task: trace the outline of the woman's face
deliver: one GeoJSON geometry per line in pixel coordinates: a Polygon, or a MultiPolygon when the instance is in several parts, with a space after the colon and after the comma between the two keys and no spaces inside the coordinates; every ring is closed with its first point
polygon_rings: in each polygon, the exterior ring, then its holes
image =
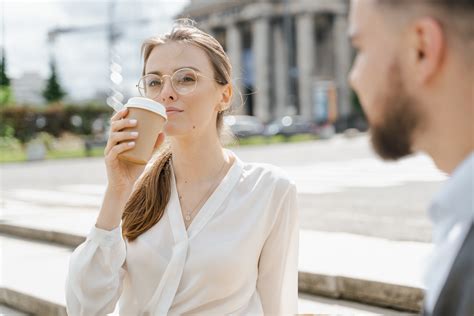
{"type": "Polygon", "coordinates": [[[195,46],[189,44],[174,42],[171,42],[154,47],[145,65],[145,75],[149,74],[168,75],[163,77],[162,90],[154,99],[164,105],[167,109],[168,120],[164,131],[167,136],[175,137],[183,136],[198,135],[209,132],[217,134],[216,124],[216,120],[218,112],[227,99],[226,94],[229,88],[219,85],[214,79],[214,73],[213,68],[205,52],[201,49],[195,46]],[[192,92],[183,95],[178,93],[173,87],[171,83],[171,76],[178,70],[184,68],[189,68],[194,69],[197,74],[197,83],[195,88],[192,92]]]}

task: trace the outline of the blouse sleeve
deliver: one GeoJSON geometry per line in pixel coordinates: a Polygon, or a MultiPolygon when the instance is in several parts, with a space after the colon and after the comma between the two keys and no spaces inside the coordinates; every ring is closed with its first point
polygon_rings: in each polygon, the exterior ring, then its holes
{"type": "Polygon", "coordinates": [[[275,214],[277,217],[270,233],[263,247],[259,262],[259,271],[257,283],[257,289],[259,293],[265,315],[282,315],[297,314],[298,304],[298,257],[299,235],[299,226],[296,202],[296,188],[292,184],[283,199],[280,207],[275,214]]]}
{"type": "Polygon", "coordinates": [[[94,226],[84,242],[75,249],[70,258],[69,269],[66,284],[66,302],[68,315],[74,316],[79,315],[89,316],[98,315],[106,315],[113,312],[121,294],[123,277],[125,273],[123,267],[126,257],[126,246],[123,239],[120,226],[111,231],[100,229],[94,226]]]}

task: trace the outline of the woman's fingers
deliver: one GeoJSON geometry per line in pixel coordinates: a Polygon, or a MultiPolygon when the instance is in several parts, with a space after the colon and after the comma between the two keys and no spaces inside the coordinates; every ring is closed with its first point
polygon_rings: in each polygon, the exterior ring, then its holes
{"type": "Polygon", "coordinates": [[[134,144],[133,140],[134,140],[138,137],[138,133],[133,131],[129,131],[125,132],[124,129],[129,128],[135,127],[137,124],[137,120],[133,119],[125,119],[128,113],[128,109],[126,108],[112,115],[109,137],[104,153],[105,156],[111,155],[111,159],[115,159],[117,155],[126,150],[133,148],[134,144]],[[133,145],[129,144],[133,143],[133,145]]]}
{"type": "Polygon", "coordinates": [[[137,124],[137,120],[133,119],[120,119],[122,120],[117,120],[112,122],[111,127],[111,132],[118,132],[124,129],[125,128],[135,127],[137,124]]]}
{"type": "Polygon", "coordinates": [[[128,142],[124,142],[120,144],[113,146],[108,153],[107,157],[106,155],[106,160],[113,160],[117,159],[117,156],[121,153],[131,149],[135,146],[135,142],[134,141],[130,141],[128,142]]]}
{"type": "Polygon", "coordinates": [[[106,156],[112,148],[118,144],[122,142],[129,141],[134,141],[138,136],[138,132],[133,131],[131,132],[115,132],[110,134],[104,153],[106,156]]]}
{"type": "Polygon", "coordinates": [[[113,122],[114,121],[119,120],[123,118],[127,115],[128,111],[128,108],[124,108],[113,115],[110,120],[113,122]]]}

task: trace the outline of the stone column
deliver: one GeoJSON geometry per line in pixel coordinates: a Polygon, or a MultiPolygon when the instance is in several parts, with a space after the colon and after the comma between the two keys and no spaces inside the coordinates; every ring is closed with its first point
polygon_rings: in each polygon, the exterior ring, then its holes
{"type": "Polygon", "coordinates": [[[274,43],[273,47],[274,51],[274,65],[275,83],[274,87],[276,104],[275,105],[275,114],[276,118],[286,115],[288,106],[287,102],[289,78],[288,53],[288,43],[285,42],[284,27],[282,23],[273,28],[273,39],[274,43]]]}
{"type": "Polygon", "coordinates": [[[269,76],[270,66],[269,68],[270,54],[269,48],[270,42],[270,26],[268,18],[261,17],[253,22],[253,29],[252,50],[254,55],[255,75],[255,95],[254,112],[257,117],[264,122],[268,122],[271,118],[270,111],[270,87],[269,76]]]}
{"type": "Polygon", "coordinates": [[[234,93],[233,102],[234,106],[238,109],[238,114],[246,114],[245,108],[241,105],[242,97],[243,89],[242,91],[243,82],[242,59],[242,36],[240,30],[237,25],[233,23],[227,26],[226,43],[227,49],[227,53],[230,59],[232,66],[233,73],[232,76],[232,81],[234,88],[234,93]]]}
{"type": "Polygon", "coordinates": [[[348,81],[348,75],[350,71],[352,56],[352,49],[347,35],[348,23],[348,16],[340,14],[334,17],[334,22],[333,29],[335,41],[335,67],[338,96],[339,110],[339,118],[344,120],[352,113],[351,96],[351,90],[348,81]]]}
{"type": "Polygon", "coordinates": [[[297,37],[297,56],[298,78],[298,89],[300,114],[308,118],[313,118],[312,86],[314,66],[316,57],[315,44],[314,19],[314,15],[310,13],[305,13],[298,16],[296,21],[297,37]]]}
{"type": "Polygon", "coordinates": [[[212,36],[216,35],[215,34],[214,30],[211,24],[205,21],[198,23],[198,27],[205,32],[212,36]]]}

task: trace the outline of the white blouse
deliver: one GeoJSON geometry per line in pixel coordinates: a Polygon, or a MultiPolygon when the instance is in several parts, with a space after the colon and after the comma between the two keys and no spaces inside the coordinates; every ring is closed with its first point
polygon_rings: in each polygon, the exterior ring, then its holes
{"type": "Polygon", "coordinates": [[[182,215],[175,180],[173,175],[170,200],[163,216],[159,222],[132,242],[123,241],[120,226],[111,232],[93,227],[85,242],[76,248],[71,256],[66,288],[67,311],[69,315],[104,315],[114,312],[118,300],[120,315],[175,315],[190,314],[213,315],[233,314],[238,315],[285,315],[297,313],[298,290],[298,243],[299,233],[295,186],[281,170],[271,165],[244,163],[236,157],[235,161],[222,181],[200,210],[186,231],[182,215]]]}

